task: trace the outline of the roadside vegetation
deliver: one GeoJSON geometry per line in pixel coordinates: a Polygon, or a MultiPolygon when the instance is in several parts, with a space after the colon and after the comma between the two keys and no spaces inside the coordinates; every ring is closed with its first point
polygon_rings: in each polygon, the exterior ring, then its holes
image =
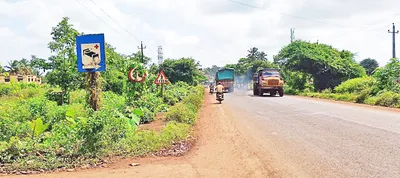
{"type": "Polygon", "coordinates": [[[0,72],[6,75],[15,74],[35,74],[42,77],[45,84],[23,83],[13,81],[9,84],[0,84],[0,173],[15,173],[28,170],[33,171],[44,171],[85,166],[94,166],[100,163],[106,158],[114,156],[141,156],[169,147],[172,143],[184,140],[189,136],[191,128],[198,116],[198,112],[203,102],[204,88],[198,84],[206,78],[199,69],[199,63],[190,58],[182,58],[177,60],[167,59],[162,66],[153,65],[146,67],[150,59],[144,55],[144,63],[140,62],[142,57],[139,52],[128,55],[117,53],[115,48],[108,44],[106,46],[107,71],[100,74],[100,110],[94,111],[89,105],[86,74],[77,72],[75,49],[75,35],[81,34],[69,23],[68,18],[64,18],[52,31],[53,40],[48,45],[53,55],[47,59],[40,59],[33,55],[31,60],[26,59],[10,61],[0,72]],[[167,77],[171,76],[171,85],[165,85],[164,96],[160,94],[160,86],[153,84],[161,66],[165,70],[167,77]],[[127,74],[130,68],[135,68],[139,75],[147,74],[146,80],[142,83],[134,83],[129,80],[127,74]],[[151,124],[154,119],[162,119],[164,126],[159,130],[143,130],[139,128],[139,124],[151,124]],[[162,118],[155,117],[160,114],[165,116],[162,118]]]}
{"type": "MultiPolygon", "coordinates": [[[[271,60],[267,59],[266,54],[254,47],[249,50],[246,57],[239,59],[238,63],[234,64],[229,64],[223,67],[234,68],[239,82],[243,82],[251,86],[252,78],[252,74],[259,69],[264,68],[280,68],[285,82],[285,93],[295,95],[337,100],[345,101],[390,107],[400,108],[400,85],[394,81],[400,77],[400,59],[389,59],[386,65],[379,67],[376,60],[368,58],[358,62],[354,60],[354,54],[346,50],[339,50],[329,45],[318,43],[313,43],[297,40],[282,48],[278,54],[271,60]]],[[[205,69],[206,74],[213,75],[219,69],[218,65],[205,69]]]]}

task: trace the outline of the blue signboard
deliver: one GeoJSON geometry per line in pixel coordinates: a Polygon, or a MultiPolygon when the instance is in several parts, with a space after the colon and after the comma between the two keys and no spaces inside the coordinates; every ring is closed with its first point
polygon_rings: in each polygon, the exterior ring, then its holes
{"type": "Polygon", "coordinates": [[[77,63],[78,65],[78,71],[81,72],[95,72],[104,71],[106,70],[105,43],[104,34],[90,34],[86,35],[76,36],[77,63]]]}

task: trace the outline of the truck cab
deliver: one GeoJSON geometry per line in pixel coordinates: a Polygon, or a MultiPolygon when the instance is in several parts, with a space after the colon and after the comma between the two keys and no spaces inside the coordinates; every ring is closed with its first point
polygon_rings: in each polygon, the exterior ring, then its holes
{"type": "Polygon", "coordinates": [[[280,97],[283,97],[284,93],[284,86],[283,88],[284,82],[279,69],[271,69],[265,68],[267,69],[262,69],[253,74],[253,95],[257,95],[261,96],[265,93],[269,93],[271,96],[275,96],[278,92],[280,97]]]}

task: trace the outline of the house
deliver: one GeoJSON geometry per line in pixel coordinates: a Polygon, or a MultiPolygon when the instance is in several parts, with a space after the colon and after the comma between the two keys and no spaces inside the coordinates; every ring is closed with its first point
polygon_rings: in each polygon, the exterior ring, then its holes
{"type": "Polygon", "coordinates": [[[4,74],[0,74],[0,83],[10,83],[12,80],[18,82],[32,83],[34,82],[40,84],[41,84],[41,78],[38,77],[34,75],[13,75],[5,76],[4,74]]]}

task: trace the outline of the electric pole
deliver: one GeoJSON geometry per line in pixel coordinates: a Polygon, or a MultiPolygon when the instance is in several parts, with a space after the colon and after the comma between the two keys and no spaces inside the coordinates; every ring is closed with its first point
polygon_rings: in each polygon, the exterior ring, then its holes
{"type": "Polygon", "coordinates": [[[290,30],[291,34],[290,36],[291,44],[295,39],[294,34],[294,30],[296,29],[292,28],[290,30]]]}
{"type": "Polygon", "coordinates": [[[392,32],[389,30],[388,29],[388,33],[392,33],[393,38],[392,40],[393,48],[392,46],[393,50],[392,48],[393,55],[392,53],[393,58],[396,58],[396,54],[395,43],[395,35],[399,33],[399,30],[396,31],[395,29],[395,25],[393,22],[393,31],[392,32]]]}
{"type": "Polygon", "coordinates": [[[143,44],[141,40],[141,46],[139,47],[138,45],[138,49],[142,50],[141,51],[141,62],[144,63],[144,56],[143,49],[146,49],[146,46],[143,47],[143,44]]]}

